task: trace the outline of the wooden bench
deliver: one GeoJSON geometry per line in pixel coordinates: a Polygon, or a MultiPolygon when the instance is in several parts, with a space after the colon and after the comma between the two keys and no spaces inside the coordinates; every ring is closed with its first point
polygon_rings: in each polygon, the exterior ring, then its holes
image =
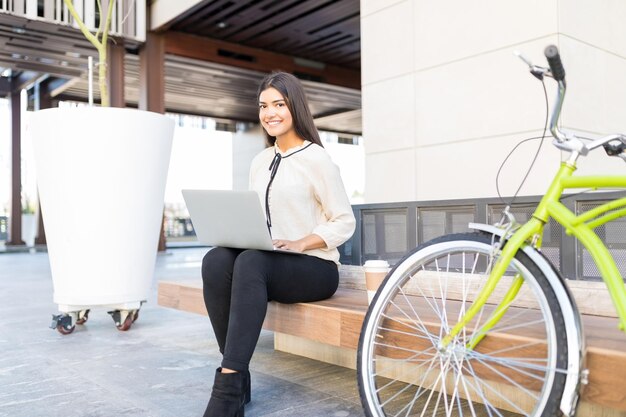
{"type": "MultiPolygon", "coordinates": [[[[368,307],[362,268],[357,266],[342,266],[340,270],[340,287],[332,298],[320,302],[292,304],[269,303],[264,328],[275,332],[275,349],[354,369],[356,365],[356,352],[362,323],[368,307]]],[[[610,417],[626,417],[626,335],[617,329],[618,321],[603,283],[570,281],[570,286],[578,303],[583,319],[588,347],[587,356],[587,367],[589,371],[589,383],[583,393],[583,400],[577,416],[610,417]]],[[[169,308],[206,315],[200,281],[192,282],[174,282],[160,281],[158,287],[158,304],[169,308]]]]}

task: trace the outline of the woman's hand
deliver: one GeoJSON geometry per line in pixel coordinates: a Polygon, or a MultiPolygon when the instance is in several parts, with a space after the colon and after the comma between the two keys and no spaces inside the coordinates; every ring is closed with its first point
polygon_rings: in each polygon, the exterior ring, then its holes
{"type": "Polygon", "coordinates": [[[284,250],[288,250],[298,252],[303,252],[307,249],[305,243],[301,240],[294,241],[282,239],[274,239],[273,242],[274,247],[278,249],[284,250]]]}
{"type": "Polygon", "coordinates": [[[273,242],[274,247],[278,249],[287,250],[298,252],[303,252],[307,250],[322,248],[326,248],[326,244],[323,239],[319,236],[315,234],[311,234],[301,239],[294,241],[283,239],[274,239],[273,242]]]}

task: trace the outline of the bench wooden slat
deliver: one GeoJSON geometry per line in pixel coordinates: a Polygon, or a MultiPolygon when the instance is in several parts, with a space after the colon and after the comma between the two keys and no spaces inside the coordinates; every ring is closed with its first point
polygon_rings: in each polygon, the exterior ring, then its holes
{"type": "MultiPolygon", "coordinates": [[[[267,315],[264,325],[265,329],[310,340],[339,348],[356,350],[362,325],[368,307],[366,291],[340,287],[335,295],[330,299],[312,303],[284,304],[269,302],[267,315]]],[[[583,315],[583,322],[588,346],[587,361],[590,382],[583,393],[583,400],[606,407],[626,411],[626,337],[617,328],[617,318],[583,315]]],[[[200,283],[165,282],[161,281],[158,290],[158,305],[199,314],[206,315],[200,283]]]]}

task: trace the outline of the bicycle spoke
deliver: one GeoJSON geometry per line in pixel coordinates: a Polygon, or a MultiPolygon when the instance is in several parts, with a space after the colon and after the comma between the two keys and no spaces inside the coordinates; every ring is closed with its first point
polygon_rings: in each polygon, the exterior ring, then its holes
{"type": "Polygon", "coordinates": [[[470,362],[466,362],[467,368],[469,372],[472,376],[472,379],[466,379],[466,382],[480,394],[482,402],[485,406],[488,411],[489,415],[492,417],[491,410],[495,411],[499,417],[504,417],[500,411],[487,399],[486,395],[482,389],[478,384],[482,384],[484,386],[488,388],[495,394],[509,403],[515,408],[522,414],[526,413],[507,398],[502,396],[499,391],[496,390],[475,374],[470,362]],[[476,380],[476,385],[471,382],[476,380]]]}
{"type": "Polygon", "coordinates": [[[450,358],[449,356],[444,363],[440,359],[440,369],[441,367],[440,374],[441,378],[440,379],[440,383],[441,385],[438,391],[437,399],[434,407],[433,416],[435,416],[435,411],[439,408],[439,404],[442,398],[444,398],[444,407],[447,411],[447,402],[445,401],[446,393],[446,380],[449,368],[450,358]]]}
{"type": "Polygon", "coordinates": [[[499,354],[508,352],[520,349],[524,349],[537,345],[542,345],[546,343],[541,341],[536,341],[534,342],[529,342],[525,344],[513,346],[496,350],[493,350],[488,352],[484,352],[484,354],[489,353],[490,356],[494,356],[499,354]]]}
{"type": "Polygon", "coordinates": [[[478,361],[482,364],[487,367],[514,386],[534,399],[538,401],[539,397],[521,385],[521,384],[517,383],[509,377],[494,367],[490,365],[484,361],[479,360],[478,361]]]}
{"type": "Polygon", "coordinates": [[[544,323],[544,320],[539,319],[533,321],[514,324],[512,324],[505,326],[498,326],[491,329],[490,332],[502,332],[506,331],[523,327],[529,327],[533,325],[539,324],[540,325],[544,323]]]}
{"type": "MultiPolygon", "coordinates": [[[[385,401],[382,405],[383,407],[388,403],[410,388],[413,384],[407,384],[406,386],[390,398],[385,401]]],[[[436,361],[435,357],[431,362],[428,368],[424,374],[420,383],[418,386],[422,388],[424,381],[433,367],[436,361]]],[[[384,389],[389,386],[393,383],[398,382],[398,379],[396,379],[385,385],[384,389]]],[[[414,401],[422,395],[416,395],[420,392],[418,391],[414,397],[414,401]]],[[[379,388],[381,389],[377,389],[377,393],[381,392],[383,388],[379,388]]]]}
{"type": "MultiPolygon", "coordinates": [[[[535,365],[526,361],[526,358],[511,358],[493,357],[476,352],[473,352],[469,355],[477,360],[493,362],[499,365],[505,366],[510,369],[515,369],[519,368],[533,370],[543,372],[548,372],[548,371],[560,373],[567,373],[567,370],[551,367],[535,365]]],[[[547,362],[547,359],[530,358],[531,361],[538,362],[547,362]]]]}
{"type": "MultiPolygon", "coordinates": [[[[415,328],[415,330],[419,330],[428,336],[433,336],[429,338],[435,347],[439,339],[435,340],[435,336],[427,330],[425,323],[418,317],[419,323],[414,321],[411,317],[407,314],[394,302],[390,300],[390,304],[394,307],[409,320],[413,321],[417,326],[421,326],[421,328],[415,328]]],[[[396,319],[393,319],[395,322],[404,323],[396,319]]],[[[391,316],[385,315],[386,318],[392,319],[391,316]]]]}
{"type": "Polygon", "coordinates": [[[387,332],[392,333],[396,333],[410,336],[422,339],[431,341],[431,338],[419,334],[411,333],[387,327],[378,326],[378,329],[387,332]]]}
{"type": "MultiPolygon", "coordinates": [[[[417,374],[420,369],[421,368],[428,363],[430,363],[429,368],[429,370],[432,366],[433,361],[437,358],[433,356],[430,360],[426,360],[421,364],[415,368],[414,372],[417,374]]],[[[400,380],[396,379],[393,379],[385,385],[377,389],[377,393],[383,390],[392,384],[400,380]]],[[[377,376],[378,372],[374,373],[373,372],[373,376],[377,376]]],[[[387,359],[384,360],[387,361],[387,359]]]]}
{"type": "MultiPolygon", "coordinates": [[[[429,405],[435,391],[431,389],[427,400],[424,407],[424,411],[423,411],[421,416],[423,416],[425,411],[428,409],[428,405],[429,405]]],[[[436,380],[433,384],[433,386],[436,386],[438,384],[442,377],[442,373],[440,372],[436,380]]]]}
{"type": "Polygon", "coordinates": [[[462,374],[462,369],[457,370],[461,376],[461,380],[466,396],[472,417],[476,417],[476,413],[474,409],[473,401],[471,397],[471,395],[467,387],[466,379],[463,373],[462,374]]]}
{"type": "MultiPolygon", "coordinates": [[[[454,389],[451,400],[451,406],[449,412],[447,413],[447,417],[451,417],[451,412],[453,409],[454,398],[457,397],[457,405],[459,412],[461,416],[463,415],[462,408],[460,401],[460,395],[458,392],[459,382],[462,376],[462,372],[458,372],[459,366],[459,360],[455,356],[455,361],[456,365],[455,370],[455,378],[456,380],[454,385],[454,389]]],[[[460,358],[460,362],[464,361],[460,358]]]]}

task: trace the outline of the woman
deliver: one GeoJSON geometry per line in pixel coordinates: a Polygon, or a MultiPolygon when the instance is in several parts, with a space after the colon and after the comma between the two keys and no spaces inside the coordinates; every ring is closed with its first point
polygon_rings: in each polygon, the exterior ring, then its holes
{"type": "Polygon", "coordinates": [[[250,376],[248,366],[256,345],[266,313],[268,300],[284,303],[310,302],[330,298],[337,290],[339,253],[336,248],[352,236],[355,226],[354,216],[337,168],[324,150],[313,121],[302,85],[294,76],[281,72],[267,75],[258,88],[259,118],[270,146],[255,157],[250,169],[250,188],[257,192],[264,206],[267,222],[275,247],[299,253],[293,254],[266,251],[217,248],[209,251],[203,259],[202,270],[204,300],[223,358],[221,366],[216,371],[212,395],[203,417],[244,417],[244,404],[250,401],[250,376]]]}

